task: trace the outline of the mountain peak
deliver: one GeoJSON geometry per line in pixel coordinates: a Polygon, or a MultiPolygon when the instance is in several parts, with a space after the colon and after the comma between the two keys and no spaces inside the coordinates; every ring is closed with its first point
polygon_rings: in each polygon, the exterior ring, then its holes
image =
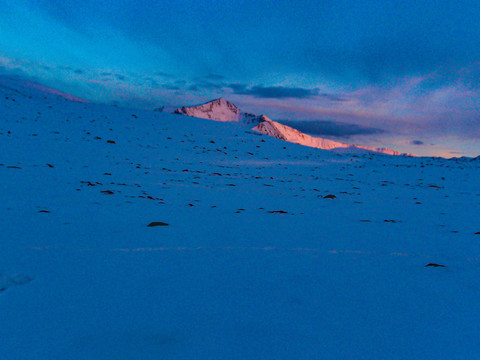
{"type": "Polygon", "coordinates": [[[174,111],[175,114],[185,115],[195,117],[225,122],[240,122],[250,124],[257,124],[263,120],[259,117],[255,115],[242,112],[242,111],[231,102],[221,96],[220,98],[204,103],[199,105],[179,108],[174,111]]]}
{"type": "Polygon", "coordinates": [[[222,97],[196,106],[184,107],[175,110],[174,113],[194,117],[207,119],[224,122],[237,122],[250,127],[253,126],[252,130],[286,141],[310,147],[328,150],[336,150],[343,149],[349,152],[368,152],[381,153],[391,155],[407,155],[411,156],[413,154],[404,154],[388,148],[378,148],[367,146],[347,144],[319,137],[316,137],[305,134],[294,128],[284,125],[273,120],[264,115],[256,116],[258,115],[243,112],[237,108],[234,104],[222,97]]]}

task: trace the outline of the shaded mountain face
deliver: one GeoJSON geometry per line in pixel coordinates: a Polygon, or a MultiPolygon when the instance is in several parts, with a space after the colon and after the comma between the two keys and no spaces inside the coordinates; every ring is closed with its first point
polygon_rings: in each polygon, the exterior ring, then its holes
{"type": "Polygon", "coordinates": [[[319,149],[352,152],[372,152],[390,155],[401,155],[412,156],[412,154],[407,154],[386,148],[378,148],[367,146],[347,144],[320,137],[316,137],[308,135],[292,127],[275,122],[264,115],[259,116],[252,114],[242,112],[238,107],[224,98],[220,98],[197,106],[187,107],[183,107],[175,110],[174,113],[194,117],[207,119],[224,122],[237,122],[245,125],[254,126],[252,130],[289,142],[319,149]]]}

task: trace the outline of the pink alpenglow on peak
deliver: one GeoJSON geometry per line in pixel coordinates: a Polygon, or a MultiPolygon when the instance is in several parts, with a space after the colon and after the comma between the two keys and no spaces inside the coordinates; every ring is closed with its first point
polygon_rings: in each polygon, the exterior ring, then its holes
{"type": "Polygon", "coordinates": [[[327,139],[324,138],[311,136],[301,132],[298,130],[271,120],[267,118],[265,121],[255,126],[252,130],[283,140],[305,146],[327,150],[335,150],[344,149],[349,152],[364,151],[387,154],[387,155],[404,156],[416,156],[408,153],[403,153],[387,148],[379,148],[368,146],[348,144],[327,139]]]}
{"type": "Polygon", "coordinates": [[[223,122],[238,122],[246,124],[257,124],[264,120],[261,116],[257,116],[253,114],[243,112],[232,103],[224,98],[221,98],[202,104],[196,106],[184,107],[176,109],[173,113],[177,114],[223,122]]]}
{"type": "Polygon", "coordinates": [[[223,98],[220,98],[215,100],[202,104],[195,106],[187,107],[183,107],[175,110],[174,113],[179,114],[195,117],[219,121],[223,121],[227,122],[240,120],[240,115],[241,111],[232,103],[223,98]]]}
{"type": "Polygon", "coordinates": [[[412,154],[403,153],[387,148],[379,148],[368,146],[348,144],[324,138],[311,136],[301,132],[296,129],[274,121],[263,115],[258,116],[253,114],[243,112],[232,103],[223,98],[220,98],[209,102],[195,106],[178,108],[173,113],[183,115],[223,122],[237,122],[249,126],[255,125],[252,130],[289,142],[301,145],[325,150],[329,150],[351,152],[371,152],[399,156],[416,156],[412,154]]]}

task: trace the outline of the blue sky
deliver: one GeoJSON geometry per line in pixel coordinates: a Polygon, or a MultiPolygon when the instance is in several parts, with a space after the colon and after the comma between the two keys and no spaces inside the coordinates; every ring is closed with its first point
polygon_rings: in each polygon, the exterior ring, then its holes
{"type": "Polygon", "coordinates": [[[422,154],[450,156],[480,154],[480,26],[480,3],[473,1],[361,1],[347,0],[325,1],[239,1],[189,1],[106,1],[0,0],[0,72],[31,77],[42,83],[93,101],[151,108],[161,105],[190,105],[224,95],[246,111],[266,114],[273,119],[310,121],[305,125],[312,133],[332,130],[335,135],[360,143],[393,146],[401,150],[422,154]]]}

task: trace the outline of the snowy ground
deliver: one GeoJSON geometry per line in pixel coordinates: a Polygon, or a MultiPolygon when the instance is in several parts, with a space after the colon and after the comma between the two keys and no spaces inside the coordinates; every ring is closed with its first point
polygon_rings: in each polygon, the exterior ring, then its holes
{"type": "Polygon", "coordinates": [[[337,154],[295,145],[254,133],[240,126],[174,115],[71,102],[38,90],[3,80],[0,87],[0,358],[5,359],[467,359],[475,359],[480,351],[480,252],[480,210],[480,161],[337,154]],[[167,222],[168,226],[147,227],[152,222],[167,222]],[[446,267],[424,267],[431,262],[446,267]],[[323,198],[332,193],[336,199],[323,198]]]}

